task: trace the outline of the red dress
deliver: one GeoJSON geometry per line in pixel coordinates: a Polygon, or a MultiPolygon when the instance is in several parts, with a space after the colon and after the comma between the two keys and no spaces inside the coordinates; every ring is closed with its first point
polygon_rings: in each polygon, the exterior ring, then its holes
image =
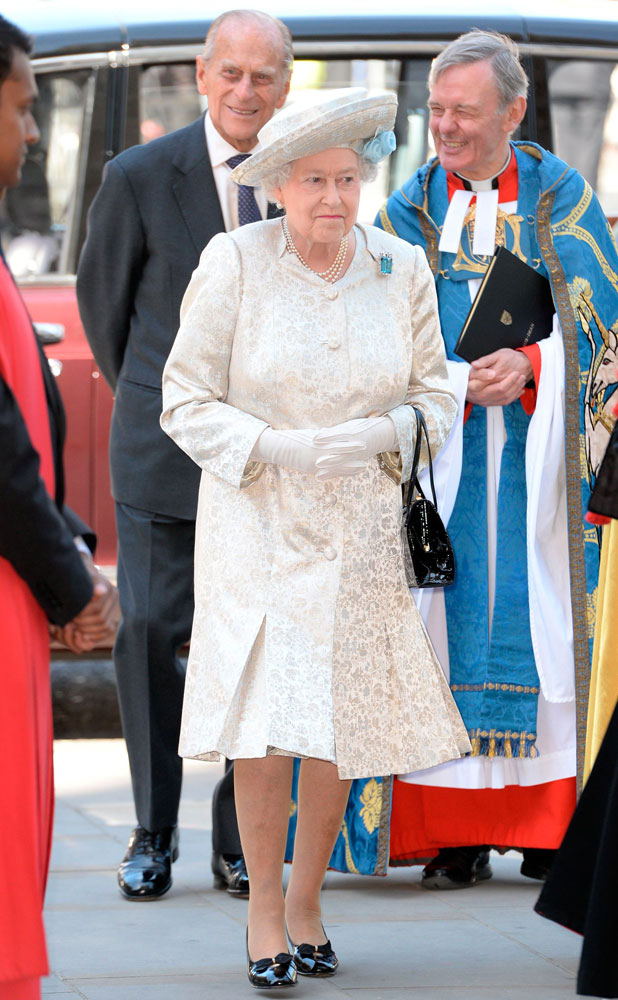
{"type": "MultiPolygon", "coordinates": [[[[53,813],[52,724],[49,665],[49,639],[45,615],[26,584],[6,559],[0,557],[0,657],[2,682],[0,700],[0,1000],[31,1000],[40,996],[39,977],[47,973],[48,967],[42,912],[49,857],[53,813]]],[[[33,445],[40,457],[40,474],[50,495],[54,496],[54,470],[48,412],[40,361],[27,311],[4,264],[0,261],[0,373],[16,398],[33,445]]]]}

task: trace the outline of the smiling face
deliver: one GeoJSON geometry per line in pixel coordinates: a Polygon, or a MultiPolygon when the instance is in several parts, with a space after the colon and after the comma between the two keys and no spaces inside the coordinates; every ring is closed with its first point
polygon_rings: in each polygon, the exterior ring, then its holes
{"type": "Polygon", "coordinates": [[[15,48],[11,71],[0,87],[0,194],[5,188],[16,186],[21,178],[21,172],[28,150],[28,146],[38,141],[39,132],[32,114],[32,105],[38,93],[27,54],[15,48]]]}
{"type": "Polygon", "coordinates": [[[431,89],[428,105],[430,110],[430,128],[441,165],[447,170],[456,172],[471,180],[483,180],[496,174],[504,165],[507,159],[510,136],[523,119],[526,106],[525,97],[517,98],[500,111],[501,100],[490,61],[485,60],[448,67],[442,72],[431,89]]]}
{"type": "Polygon", "coordinates": [[[357,217],[360,194],[359,165],[357,155],[352,149],[334,148],[300,158],[293,162],[290,179],[284,186],[275,191],[276,198],[285,208],[290,232],[297,246],[304,241],[310,246],[314,244],[338,244],[344,235],[352,229],[357,217]]]}
{"type": "Polygon", "coordinates": [[[221,24],[216,33],[213,53],[207,63],[200,55],[197,59],[197,84],[199,93],[208,97],[208,112],[215,127],[222,137],[241,152],[248,152],[255,146],[258,132],[284,102],[289,90],[289,77],[283,65],[283,42],[276,29],[270,30],[256,22],[231,17],[221,24]]]}

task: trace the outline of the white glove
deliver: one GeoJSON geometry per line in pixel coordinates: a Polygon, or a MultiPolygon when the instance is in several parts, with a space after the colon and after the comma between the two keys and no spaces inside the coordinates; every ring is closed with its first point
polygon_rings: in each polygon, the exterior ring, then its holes
{"type": "MultiPolygon", "coordinates": [[[[327,449],[334,442],[342,443],[346,441],[351,445],[355,443],[363,446],[361,451],[355,457],[365,459],[364,464],[375,455],[385,452],[399,451],[399,444],[395,426],[389,415],[379,417],[359,418],[350,420],[330,428],[324,428],[315,435],[314,442],[327,449]]],[[[339,469],[338,458],[334,455],[323,459],[318,459],[317,465],[319,470],[318,477],[322,479],[343,474],[339,469]],[[322,470],[328,474],[321,475],[322,470]]]]}
{"type": "Polygon", "coordinates": [[[255,461],[278,465],[307,474],[314,475],[321,479],[329,478],[333,475],[354,475],[361,471],[366,465],[363,442],[338,435],[323,445],[315,444],[316,430],[277,430],[267,427],[257,440],[249,457],[255,461]],[[321,464],[325,460],[335,461],[340,471],[334,473],[327,468],[326,474],[320,474],[321,464]],[[362,453],[362,460],[358,459],[362,453]]]}

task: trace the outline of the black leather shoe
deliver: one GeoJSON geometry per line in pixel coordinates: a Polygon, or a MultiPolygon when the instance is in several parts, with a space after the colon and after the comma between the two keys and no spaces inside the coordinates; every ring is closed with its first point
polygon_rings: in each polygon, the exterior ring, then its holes
{"type": "Polygon", "coordinates": [[[551,867],[557,850],[547,849],[523,848],[523,860],[520,867],[521,874],[529,878],[545,881],[551,867]]]}
{"type": "Polygon", "coordinates": [[[298,974],[303,976],[324,977],[334,975],[340,963],[328,939],[325,944],[315,945],[304,943],[297,945],[293,945],[293,955],[298,974]]]}
{"type": "Polygon", "coordinates": [[[259,989],[266,989],[292,987],[296,985],[297,975],[296,968],[293,956],[288,953],[280,953],[273,958],[264,958],[254,962],[250,957],[247,944],[248,977],[252,986],[259,989]]]}
{"type": "Polygon", "coordinates": [[[214,878],[214,888],[222,890],[227,890],[231,895],[246,899],[249,895],[249,883],[244,857],[219,854],[213,852],[211,860],[211,866],[214,878]]]}
{"type": "Polygon", "coordinates": [[[457,889],[471,886],[480,881],[490,879],[493,873],[489,861],[489,849],[484,846],[473,846],[469,847],[447,848],[441,849],[436,857],[424,868],[422,876],[422,885],[429,889],[457,889]]]}
{"type": "Polygon", "coordinates": [[[127,898],[133,900],[149,900],[161,898],[172,886],[171,865],[178,857],[178,831],[176,825],[153,833],[138,825],[132,832],[126,853],[117,874],[120,891],[127,898]]]}

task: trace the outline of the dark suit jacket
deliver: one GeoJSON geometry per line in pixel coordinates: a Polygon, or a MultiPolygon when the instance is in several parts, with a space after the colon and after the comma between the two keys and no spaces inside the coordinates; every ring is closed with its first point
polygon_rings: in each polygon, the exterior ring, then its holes
{"type": "Polygon", "coordinates": [[[78,270],[77,297],[84,327],[96,361],[116,396],[111,430],[110,449],[113,497],[119,502],[174,517],[193,519],[196,514],[200,470],[160,429],[162,371],[178,329],[181,300],[204,247],[216,233],[224,230],[224,222],[207,153],[203,117],[192,124],[142,146],[127,149],[107,165],[102,185],[89,212],[88,231],[78,270]]]}
{"type": "Polygon", "coordinates": [[[0,553],[26,582],[51,621],[62,625],[74,618],[92,596],[92,583],[73,541],[73,535],[83,534],[91,545],[94,537],[79,518],[64,505],[64,480],[62,458],[65,430],[64,410],[56,384],[43,353],[39,348],[46,392],[56,475],[56,498],[50,497],[39,474],[39,456],[32,445],[26,425],[14,395],[4,379],[0,376],[0,553]]]}

